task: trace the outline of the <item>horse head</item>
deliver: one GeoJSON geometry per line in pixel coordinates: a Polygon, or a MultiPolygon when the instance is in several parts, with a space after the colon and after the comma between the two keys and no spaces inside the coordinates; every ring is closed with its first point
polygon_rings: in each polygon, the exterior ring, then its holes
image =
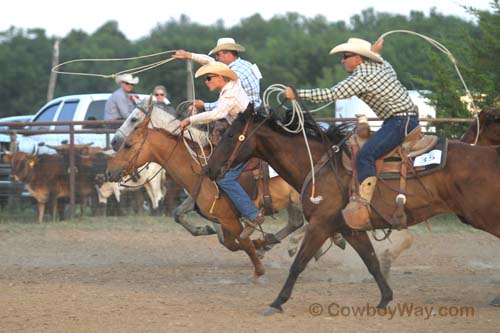
{"type": "Polygon", "coordinates": [[[118,150],[114,157],[107,162],[106,176],[109,181],[115,182],[120,181],[121,178],[126,175],[134,175],[139,167],[149,161],[147,145],[145,144],[147,139],[149,121],[150,117],[145,117],[145,121],[141,122],[132,129],[132,133],[126,137],[124,142],[120,145],[118,150]]]}
{"type": "MultiPolygon", "coordinates": [[[[180,134],[179,127],[182,117],[177,117],[175,109],[170,105],[159,104],[155,103],[148,108],[142,107],[137,107],[133,111],[116,132],[111,142],[113,150],[118,151],[126,139],[132,132],[139,125],[148,117],[150,118],[149,127],[152,128],[161,128],[173,134],[180,134]]],[[[190,136],[198,140],[203,144],[207,144],[206,132],[192,127],[189,132],[190,136]]]]}
{"type": "Polygon", "coordinates": [[[464,134],[461,138],[461,141],[473,144],[476,140],[476,136],[478,137],[477,144],[480,145],[500,145],[500,108],[494,107],[487,107],[478,114],[478,118],[472,123],[464,134]],[[477,131],[478,125],[479,123],[479,136],[477,131]]]}

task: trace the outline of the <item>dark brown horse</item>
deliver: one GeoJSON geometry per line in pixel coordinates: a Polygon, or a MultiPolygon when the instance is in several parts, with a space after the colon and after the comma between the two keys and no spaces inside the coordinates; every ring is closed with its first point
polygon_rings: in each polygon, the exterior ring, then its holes
{"type": "MultiPolygon", "coordinates": [[[[268,240],[244,240],[239,238],[242,228],[239,218],[239,213],[225,194],[218,196],[218,190],[214,182],[210,181],[206,176],[199,177],[201,168],[192,157],[182,140],[182,136],[172,134],[168,131],[160,128],[149,128],[149,117],[132,130],[132,131],[116,154],[108,163],[108,179],[112,181],[118,181],[123,174],[131,175],[142,165],[148,162],[155,162],[162,165],[168,175],[172,177],[175,182],[181,185],[192,195],[197,190],[197,181],[201,181],[196,201],[200,213],[206,218],[221,225],[224,233],[223,241],[224,246],[233,251],[243,250],[250,256],[255,268],[254,277],[261,277],[265,271],[264,266],[256,254],[256,249],[268,245],[268,240]]],[[[269,179],[269,190],[273,200],[273,208],[275,212],[285,209],[298,200],[299,194],[279,176],[269,179]]],[[[254,202],[258,208],[263,206],[262,195],[258,195],[258,197],[254,202]]],[[[258,180],[257,184],[259,193],[263,192],[262,180],[258,180]]],[[[278,240],[287,235],[279,231],[276,235],[278,240]]],[[[199,150],[196,145],[188,140],[192,149],[199,150]]],[[[289,233],[293,231],[286,227],[282,228],[289,233]]],[[[295,225],[295,230],[302,225],[295,225]]],[[[302,222],[302,215],[298,218],[302,222]]]]}
{"type": "Polygon", "coordinates": [[[472,123],[462,137],[461,141],[469,143],[474,143],[476,140],[476,136],[478,136],[477,145],[500,145],[500,108],[494,107],[487,107],[478,114],[478,118],[472,123]],[[479,122],[479,136],[477,130],[479,122]]]}
{"type": "MultiPolygon", "coordinates": [[[[333,149],[315,136],[308,139],[313,161],[318,162],[328,151],[331,155],[330,163],[316,172],[316,194],[325,197],[318,205],[308,200],[311,193],[311,184],[307,179],[310,167],[306,146],[302,135],[293,135],[282,130],[270,117],[254,119],[251,114],[251,110],[247,110],[230,127],[215,150],[208,164],[208,174],[211,179],[216,179],[228,167],[226,163],[231,155],[235,163],[242,162],[252,157],[257,157],[266,161],[290,184],[303,193],[302,199],[304,215],[309,222],[304,239],[297,255],[290,269],[289,275],[277,298],[264,313],[269,314],[282,311],[282,305],[289,299],[296,280],[323,242],[335,232],[340,232],[359,254],[376,281],[382,294],[378,307],[385,307],[392,299],[392,292],[380,272],[380,266],[366,232],[353,232],[345,224],[339,211],[347,204],[351,174],[342,166],[341,153],[345,148],[341,143],[344,135],[341,133],[336,136],[333,149]],[[244,141],[235,152],[236,143],[243,138],[244,141]],[[242,138],[244,128],[248,136],[242,138]]],[[[477,147],[452,140],[448,146],[447,164],[438,171],[416,179],[408,179],[406,191],[407,195],[406,210],[409,225],[413,225],[441,213],[455,213],[466,223],[500,237],[500,207],[498,200],[500,161],[499,150],[495,147],[477,147]]],[[[379,184],[372,201],[373,205],[379,208],[377,213],[390,216],[395,208],[395,189],[399,188],[399,180],[386,180],[379,184]]],[[[374,228],[389,228],[388,223],[380,215],[376,214],[370,218],[374,228]]]]}

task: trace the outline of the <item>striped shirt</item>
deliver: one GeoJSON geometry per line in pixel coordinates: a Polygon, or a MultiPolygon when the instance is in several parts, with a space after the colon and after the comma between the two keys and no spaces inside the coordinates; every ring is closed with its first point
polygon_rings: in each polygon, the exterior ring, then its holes
{"type": "Polygon", "coordinates": [[[219,99],[216,101],[217,105],[213,110],[200,113],[189,117],[190,121],[192,125],[204,123],[209,123],[221,119],[226,119],[230,125],[238,115],[237,114],[245,111],[250,101],[247,95],[238,81],[229,81],[223,88],[220,93],[219,99]]]}
{"type": "Polygon", "coordinates": [[[305,89],[297,90],[299,98],[316,103],[327,102],[332,100],[349,98],[353,96],[357,96],[367,104],[375,113],[380,119],[386,119],[396,114],[405,112],[416,113],[416,109],[406,89],[397,78],[397,74],[393,68],[388,62],[380,63],[369,60],[364,60],[352,73],[348,78],[340,82],[332,88],[305,89]]]}
{"type": "MultiPolygon", "coordinates": [[[[259,107],[262,103],[260,96],[260,72],[256,65],[240,58],[238,58],[228,65],[237,75],[241,85],[249,97],[255,108],[259,107]]],[[[193,60],[202,64],[207,64],[216,60],[208,55],[192,53],[192,58],[193,60]]],[[[216,106],[217,101],[212,103],[205,103],[204,107],[206,111],[213,110],[216,106]]]]}

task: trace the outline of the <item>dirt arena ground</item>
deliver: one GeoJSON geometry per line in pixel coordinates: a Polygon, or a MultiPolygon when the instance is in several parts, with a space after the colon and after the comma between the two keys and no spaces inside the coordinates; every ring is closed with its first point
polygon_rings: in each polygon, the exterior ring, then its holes
{"type": "Polygon", "coordinates": [[[487,233],[467,230],[431,233],[422,228],[416,230],[417,236],[414,246],[402,255],[394,265],[390,282],[395,297],[387,312],[377,312],[373,307],[379,301],[379,292],[357,255],[350,248],[343,252],[333,248],[318,262],[312,262],[301,276],[283,314],[263,318],[260,314],[275,298],[286,278],[291,261],[286,252],[286,244],[279,244],[264,260],[267,271],[264,283],[252,284],[248,278],[252,272],[251,263],[244,253],[232,253],[221,246],[215,237],[194,238],[172,222],[161,223],[139,218],[136,225],[124,226],[111,220],[103,223],[83,221],[55,226],[23,225],[19,227],[0,225],[0,332],[274,332],[391,331],[480,332],[499,330],[500,324],[500,308],[488,305],[493,298],[500,295],[500,241],[487,233]]]}

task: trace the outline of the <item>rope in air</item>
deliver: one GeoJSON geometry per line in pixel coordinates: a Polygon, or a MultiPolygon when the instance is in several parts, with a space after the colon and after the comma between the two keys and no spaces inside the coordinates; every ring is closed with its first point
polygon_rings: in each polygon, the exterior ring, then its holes
{"type": "Polygon", "coordinates": [[[404,33],[409,34],[423,38],[425,40],[435,47],[440,51],[445,54],[452,63],[457,74],[465,90],[466,94],[470,100],[472,107],[472,111],[475,116],[477,124],[477,131],[475,140],[473,145],[476,145],[479,137],[479,131],[480,124],[478,115],[480,110],[476,106],[472,95],[458,67],[458,63],[452,54],[444,45],[429,37],[422,34],[417,33],[413,31],[405,30],[393,30],[385,33],[380,36],[379,40],[384,38],[384,37],[394,33],[404,33]]]}

